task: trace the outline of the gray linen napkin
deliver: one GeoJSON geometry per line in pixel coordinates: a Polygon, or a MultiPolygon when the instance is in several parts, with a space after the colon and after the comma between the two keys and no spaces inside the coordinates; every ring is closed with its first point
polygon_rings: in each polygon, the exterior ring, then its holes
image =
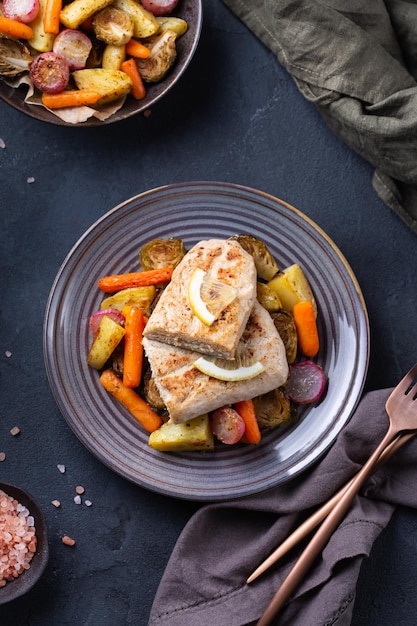
{"type": "MultiPolygon", "coordinates": [[[[203,506],[189,521],[179,538],[171,556],[154,600],[148,626],[240,626],[252,624],[258,619],[278,588],[299,552],[298,547],[272,570],[249,586],[245,583],[247,576],[314,510],[354,475],[380,442],[388,427],[388,419],[384,408],[390,389],[366,393],[349,422],[326,454],[315,466],[287,484],[248,498],[203,506]]],[[[369,480],[301,586],[281,613],[277,622],[281,626],[345,626],[350,624],[358,575],[363,558],[368,555],[376,538],[389,521],[396,505],[417,507],[417,493],[414,487],[417,475],[417,440],[411,440],[369,480]]]]}
{"type": "Polygon", "coordinates": [[[260,0],[222,0],[277,57],[279,61],[291,74],[304,97],[315,104],[330,127],[344,142],[375,166],[374,188],[383,201],[390,207],[417,233],[417,0],[260,0]]]}

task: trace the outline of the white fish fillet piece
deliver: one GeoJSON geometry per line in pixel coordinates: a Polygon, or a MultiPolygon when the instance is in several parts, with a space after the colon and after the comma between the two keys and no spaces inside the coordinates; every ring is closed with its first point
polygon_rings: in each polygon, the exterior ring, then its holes
{"type": "Polygon", "coordinates": [[[143,339],[144,348],[157,386],[169,412],[170,420],[175,423],[181,423],[225,405],[252,398],[282,386],[288,378],[288,365],[284,346],[270,314],[256,301],[241,339],[245,352],[254,360],[259,360],[264,366],[264,371],[253,379],[234,382],[225,382],[206,375],[194,368],[193,364],[201,354],[147,338],[143,339]]]}
{"type": "Polygon", "coordinates": [[[144,336],[150,339],[226,359],[234,359],[237,345],[251,313],[256,297],[256,285],[257,277],[254,259],[236,241],[212,239],[199,242],[186,255],[174,271],[171,281],[164,290],[146,325],[144,336]],[[191,309],[188,298],[188,287],[192,274],[197,267],[209,273],[210,277],[232,286],[237,290],[237,298],[227,306],[219,317],[211,326],[207,326],[196,317],[191,309]]]}

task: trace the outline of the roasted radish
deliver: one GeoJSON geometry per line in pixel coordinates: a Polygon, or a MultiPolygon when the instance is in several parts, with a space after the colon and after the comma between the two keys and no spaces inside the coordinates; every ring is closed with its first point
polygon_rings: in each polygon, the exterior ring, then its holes
{"type": "Polygon", "coordinates": [[[5,17],[19,21],[23,23],[31,23],[38,15],[40,6],[39,4],[39,0],[3,0],[2,7],[2,12],[5,17]]]}
{"type": "Polygon", "coordinates": [[[240,441],[245,431],[245,423],[241,416],[232,407],[225,406],[214,411],[210,416],[210,422],[212,431],[216,438],[223,443],[230,445],[234,444],[240,441]]]}
{"type": "Polygon", "coordinates": [[[38,55],[31,64],[30,71],[30,76],[36,88],[45,93],[60,93],[68,85],[70,72],[67,61],[53,52],[46,52],[38,55]]]}
{"type": "Polygon", "coordinates": [[[124,317],[121,312],[115,309],[110,308],[97,311],[93,314],[91,316],[89,320],[89,329],[93,336],[97,335],[98,330],[102,317],[106,315],[112,319],[119,324],[122,325],[124,324],[124,317]]]}
{"type": "Polygon", "coordinates": [[[78,30],[72,29],[63,29],[56,37],[53,46],[53,52],[66,60],[70,69],[83,69],[86,65],[86,63],[92,48],[92,43],[87,35],[78,30]]]}
{"type": "Polygon", "coordinates": [[[285,389],[290,399],[297,404],[308,404],[316,401],[320,399],[325,389],[326,381],[325,375],[322,368],[312,361],[303,361],[289,366],[289,377],[285,389]]]}
{"type": "Polygon", "coordinates": [[[179,0],[142,0],[141,4],[142,4],[144,8],[156,16],[163,16],[168,15],[175,9],[177,5],[179,0]]]}

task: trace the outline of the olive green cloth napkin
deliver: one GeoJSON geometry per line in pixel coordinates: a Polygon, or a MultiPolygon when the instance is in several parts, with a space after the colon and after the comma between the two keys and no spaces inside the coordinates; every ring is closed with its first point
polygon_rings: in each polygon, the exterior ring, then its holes
{"type": "MultiPolygon", "coordinates": [[[[179,538],[171,556],[154,600],[149,626],[240,626],[254,624],[268,604],[289,570],[299,551],[298,547],[279,564],[251,585],[246,584],[246,578],[308,515],[329,498],[356,473],[381,441],[389,425],[384,405],[391,390],[378,390],[365,395],[351,419],[324,457],[311,468],[289,483],[244,499],[206,505],[197,511],[187,524],[179,538]]],[[[356,498],[347,516],[333,535],[317,562],[291,600],[284,608],[276,622],[280,626],[347,626],[351,621],[358,575],[363,558],[368,555],[376,538],[389,521],[396,506],[401,505],[417,508],[417,440],[412,439],[376,472],[356,498]]]]}
{"type": "Polygon", "coordinates": [[[375,166],[374,187],[380,198],[404,220],[413,231],[417,230],[417,0],[289,0],[222,0],[277,57],[282,66],[291,74],[304,97],[315,104],[330,127],[344,142],[375,166]]]}

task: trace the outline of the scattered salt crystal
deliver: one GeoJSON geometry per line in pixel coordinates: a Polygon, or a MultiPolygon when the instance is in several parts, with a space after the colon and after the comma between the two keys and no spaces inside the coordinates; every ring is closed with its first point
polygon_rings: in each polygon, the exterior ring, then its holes
{"type": "Polygon", "coordinates": [[[85,505],[89,507],[90,506],[92,506],[92,502],[89,500],[85,500],[85,505]]]}
{"type": "Polygon", "coordinates": [[[29,183],[30,184],[35,182],[35,178],[33,177],[28,177],[27,179],[27,183],[29,183]]]}
{"type": "Polygon", "coordinates": [[[66,545],[71,546],[75,545],[75,540],[70,537],[65,535],[65,536],[62,537],[62,542],[66,545]]]}
{"type": "Polygon", "coordinates": [[[10,430],[10,434],[14,436],[20,434],[20,429],[17,425],[10,430]]]}
{"type": "Polygon", "coordinates": [[[53,506],[57,508],[58,508],[62,505],[61,504],[59,500],[53,500],[52,503],[53,506]]]}
{"type": "Polygon", "coordinates": [[[0,148],[4,149],[6,146],[6,145],[3,139],[1,137],[0,140],[0,148]]]}
{"type": "Polygon", "coordinates": [[[11,351],[7,350],[5,353],[5,356],[8,358],[10,358],[12,355],[11,351]]]}
{"type": "Polygon", "coordinates": [[[6,459],[6,455],[5,452],[0,452],[0,462],[4,461],[6,459]]]}
{"type": "Polygon", "coordinates": [[[74,498],[75,505],[76,504],[78,505],[81,504],[81,499],[80,495],[76,495],[74,498]]]}
{"type": "Polygon", "coordinates": [[[75,490],[77,494],[83,494],[85,491],[84,487],[80,486],[77,486],[75,490]]]}
{"type": "Polygon", "coordinates": [[[66,469],[65,465],[62,464],[58,464],[57,467],[60,473],[65,473],[66,469]]]}

